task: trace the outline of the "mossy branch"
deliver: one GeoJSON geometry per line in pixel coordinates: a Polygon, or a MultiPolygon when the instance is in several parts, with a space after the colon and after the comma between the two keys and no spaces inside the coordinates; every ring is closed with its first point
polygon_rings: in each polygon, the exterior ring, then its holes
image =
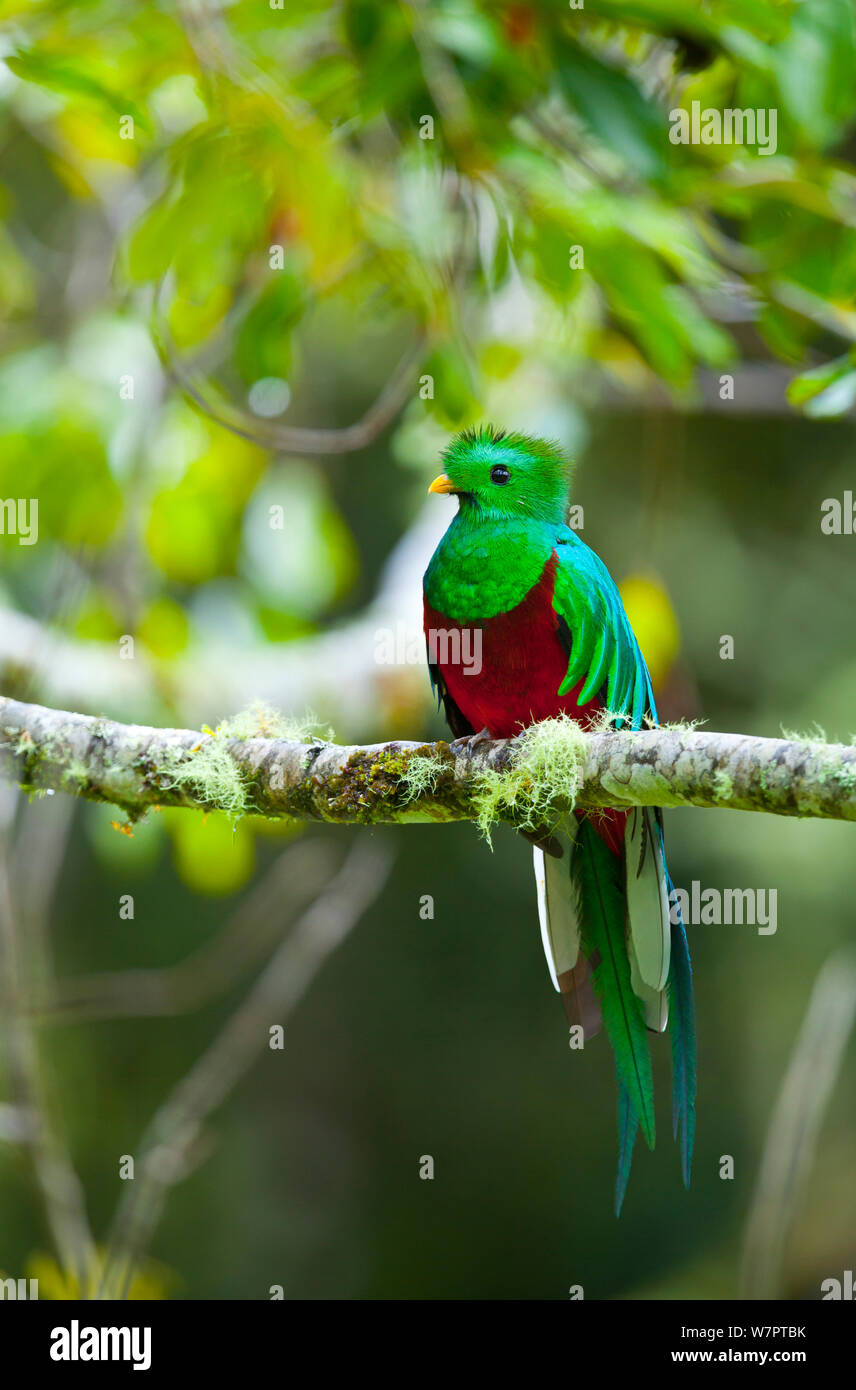
{"type": "Polygon", "coordinates": [[[536,725],[516,741],[484,742],[472,752],[454,752],[447,743],[398,742],[365,746],[341,746],[286,726],[258,712],[213,731],[158,729],[54,710],[0,697],[0,774],[36,795],[57,791],[117,805],[134,821],[154,805],[223,809],[230,813],[360,824],[473,820],[486,832],[496,820],[530,828],[555,822],[575,806],[587,809],[641,805],[718,807],[856,821],[856,746],[829,744],[819,738],[759,738],[673,727],[635,732],[605,730],[586,733],[567,718],[536,725]]]}

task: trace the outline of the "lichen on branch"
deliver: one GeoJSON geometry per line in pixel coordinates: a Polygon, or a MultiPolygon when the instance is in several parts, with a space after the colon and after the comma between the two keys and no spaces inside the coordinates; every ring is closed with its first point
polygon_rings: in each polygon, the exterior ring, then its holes
{"type": "Polygon", "coordinates": [[[501,820],[531,830],[554,825],[572,810],[639,805],[719,807],[856,821],[856,746],[825,743],[822,737],[766,739],[674,726],[633,732],[599,728],[586,732],[567,717],[533,726],[517,739],[481,742],[473,751],[454,750],[446,743],[397,742],[364,746],[341,746],[258,708],[211,731],[157,729],[55,710],[0,697],[0,773],[36,795],[58,791],[117,805],[134,821],[155,805],[224,809],[235,817],[244,814],[357,824],[474,821],[486,835],[501,820]]]}
{"type": "MultiPolygon", "coordinates": [[[[578,723],[563,714],[556,718],[537,723],[522,731],[499,768],[487,762],[476,766],[472,773],[470,790],[471,816],[486,839],[490,841],[492,827],[500,821],[507,821],[524,830],[536,832],[547,827],[552,828],[573,810],[582,787],[586,753],[586,735],[578,723]]],[[[408,800],[416,800],[429,791],[434,791],[446,765],[443,754],[433,749],[428,753],[412,752],[402,775],[402,781],[408,800]]]]}
{"type": "Polygon", "coordinates": [[[197,744],[189,750],[173,747],[169,749],[164,766],[158,774],[163,790],[186,789],[207,807],[223,810],[233,821],[255,809],[252,803],[247,775],[239,760],[232,755],[231,746],[234,742],[257,738],[277,739],[281,741],[314,744],[329,741],[330,730],[318,732],[313,714],[300,721],[287,718],[258,700],[239,715],[223,721],[214,729],[204,725],[197,744]]]}

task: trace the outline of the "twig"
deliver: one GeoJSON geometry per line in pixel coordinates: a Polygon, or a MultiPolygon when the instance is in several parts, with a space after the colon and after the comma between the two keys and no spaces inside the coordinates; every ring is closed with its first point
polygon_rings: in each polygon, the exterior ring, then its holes
{"type": "MultiPolygon", "coordinates": [[[[0,1017],[5,1068],[13,1104],[3,1108],[8,1122],[17,1117],[19,1139],[29,1151],[55,1247],[64,1269],[75,1275],[80,1289],[85,1289],[90,1272],[95,1268],[95,1248],[86,1213],[85,1199],[81,1183],[52,1119],[44,1088],[42,1070],[32,1023],[20,1014],[18,1006],[27,989],[30,950],[37,950],[45,935],[41,927],[31,935],[23,930],[13,893],[9,854],[10,817],[0,828],[0,1017]]],[[[64,844],[69,818],[62,817],[57,831],[64,844]]],[[[54,866],[58,870],[60,854],[54,855],[54,866]]]]}
{"type": "Polygon", "coordinates": [[[316,841],[296,843],[283,851],[215,937],[178,964],[160,969],[134,969],[58,981],[49,993],[37,995],[24,1012],[32,1012],[41,1023],[56,1024],[95,1019],[170,1016],[200,1008],[225,990],[234,987],[240,971],[251,967],[282,934],[284,925],[304,903],[318,892],[332,873],[332,850],[316,841]]]}
{"type": "Polygon", "coordinates": [[[826,962],[815,983],[809,1007],[790,1060],[766,1138],[746,1232],[742,1266],[743,1297],[749,1299],[771,1299],[783,1296],[778,1284],[786,1240],[808,1180],[821,1125],[856,1016],[856,954],[848,949],[836,953],[826,962]]]}
{"type": "Polygon", "coordinates": [[[250,992],[216,1038],[156,1112],[142,1140],[134,1178],[118,1206],[102,1278],[101,1297],[126,1295],[135,1265],[147,1247],[171,1188],[182,1179],[193,1159],[204,1123],[269,1044],[269,1027],[285,1023],[328,958],[382,891],[391,866],[391,853],[375,843],[361,842],[349,855],[342,868],[280,946],[250,992]]]}
{"type": "Polygon", "coordinates": [[[382,390],[360,419],[342,428],[316,428],[291,426],[250,415],[233,402],[221,403],[212,399],[211,388],[194,381],[177,355],[163,321],[153,325],[156,346],[165,370],[174,383],[213,421],[237,436],[267,449],[283,453],[331,455],[354,452],[366,448],[390,425],[404,405],[414,385],[416,370],[426,351],[427,336],[421,329],[396,366],[382,390]]]}

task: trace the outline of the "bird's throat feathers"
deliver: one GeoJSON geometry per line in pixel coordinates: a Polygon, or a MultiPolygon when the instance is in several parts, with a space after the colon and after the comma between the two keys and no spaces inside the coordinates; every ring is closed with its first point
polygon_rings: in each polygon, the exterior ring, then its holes
{"type": "Polygon", "coordinates": [[[556,528],[539,522],[519,520],[507,521],[476,514],[470,509],[462,507],[454,518],[433,555],[425,575],[425,596],[433,610],[461,623],[493,617],[515,608],[539,581],[553,553],[556,528]]]}

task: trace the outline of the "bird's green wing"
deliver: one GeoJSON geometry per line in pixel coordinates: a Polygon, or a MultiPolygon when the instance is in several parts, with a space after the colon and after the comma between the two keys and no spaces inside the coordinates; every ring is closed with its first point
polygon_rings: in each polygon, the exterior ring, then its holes
{"type": "Polygon", "coordinates": [[[556,544],[557,563],[554,585],[553,606],[566,632],[569,659],[567,672],[558,692],[562,696],[584,681],[577,698],[580,706],[598,696],[606,709],[622,717],[616,723],[638,729],[647,721],[656,722],[656,712],[649,674],[626,614],[616,585],[598,556],[567,528],[556,544]]]}

